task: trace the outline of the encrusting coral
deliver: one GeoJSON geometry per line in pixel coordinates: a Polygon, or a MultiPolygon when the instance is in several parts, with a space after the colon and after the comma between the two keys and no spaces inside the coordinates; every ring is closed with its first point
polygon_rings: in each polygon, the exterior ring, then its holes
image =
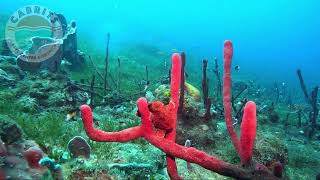
{"type": "Polygon", "coordinates": [[[179,55],[175,53],[172,57],[171,90],[171,97],[169,105],[165,105],[160,102],[156,102],[148,103],[145,98],[138,99],[137,104],[138,110],[137,114],[142,120],[141,125],[123,130],[118,132],[107,132],[94,128],[91,108],[87,105],[81,106],[82,117],[85,130],[90,139],[101,142],[127,142],[142,137],[155,146],[167,154],[167,170],[171,179],[182,179],[178,174],[175,158],[185,159],[188,162],[197,164],[207,169],[228,177],[233,177],[239,179],[279,179],[263,165],[252,161],[252,150],[256,135],[256,106],[254,102],[249,101],[245,106],[243,120],[241,126],[241,134],[239,139],[232,124],[231,91],[231,66],[233,49],[231,41],[226,41],[224,45],[224,59],[225,67],[223,92],[224,98],[225,116],[227,128],[235,148],[241,159],[241,165],[236,165],[228,163],[195,148],[182,146],[175,143],[177,119],[177,113],[179,97],[181,59],[179,55]]]}

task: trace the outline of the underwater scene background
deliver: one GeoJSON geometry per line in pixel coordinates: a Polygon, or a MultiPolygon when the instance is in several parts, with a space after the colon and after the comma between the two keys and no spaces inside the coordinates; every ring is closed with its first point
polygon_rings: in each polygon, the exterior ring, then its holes
{"type": "Polygon", "coordinates": [[[1,0],[0,8],[0,179],[188,179],[320,179],[320,132],[318,88],[319,84],[320,50],[320,16],[318,11],[320,4],[317,0],[301,1],[297,0],[269,1],[240,0],[218,1],[201,0],[197,1],[158,1],[136,0],[79,1],[1,0]]]}

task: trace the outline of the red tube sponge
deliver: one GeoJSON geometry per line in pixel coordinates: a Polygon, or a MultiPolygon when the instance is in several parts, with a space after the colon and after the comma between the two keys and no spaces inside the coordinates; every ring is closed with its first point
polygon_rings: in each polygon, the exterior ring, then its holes
{"type": "Polygon", "coordinates": [[[231,138],[233,144],[238,154],[240,154],[240,147],[239,143],[240,143],[236,133],[233,127],[232,114],[232,108],[231,101],[232,93],[231,89],[232,85],[231,78],[231,68],[233,52],[233,46],[231,41],[228,40],[224,42],[224,70],[223,91],[223,97],[224,109],[226,125],[229,134],[231,138]]]}
{"type": "Polygon", "coordinates": [[[254,145],[256,134],[256,105],[254,102],[250,101],[248,102],[247,102],[244,109],[244,113],[241,125],[240,144],[240,153],[241,163],[246,166],[246,165],[250,165],[252,158],[252,152],[254,145]]]}

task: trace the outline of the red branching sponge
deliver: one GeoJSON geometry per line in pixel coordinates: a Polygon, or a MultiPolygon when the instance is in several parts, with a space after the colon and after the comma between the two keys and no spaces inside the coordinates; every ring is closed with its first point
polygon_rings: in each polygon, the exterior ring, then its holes
{"type": "MultiPolygon", "coordinates": [[[[258,164],[252,163],[252,166],[244,167],[227,163],[213,156],[208,155],[204,152],[192,147],[185,147],[175,143],[176,133],[177,118],[178,100],[180,81],[181,69],[180,56],[177,54],[173,54],[172,58],[171,89],[171,99],[169,104],[165,105],[158,102],[148,103],[145,98],[138,99],[137,103],[138,111],[137,115],[141,117],[142,122],[140,126],[133,127],[119,132],[105,132],[93,127],[93,122],[91,108],[86,105],[81,106],[82,117],[86,132],[90,139],[97,141],[116,142],[125,142],[142,137],[167,154],[167,168],[170,178],[175,180],[182,178],[178,175],[175,158],[179,158],[189,162],[197,164],[209,170],[211,170],[222,175],[239,179],[269,179],[267,180],[278,179],[265,166],[258,164]],[[164,131],[164,136],[159,135],[158,131],[164,131]]],[[[230,111],[226,114],[228,117],[225,124],[231,124],[228,128],[229,133],[234,131],[234,135],[230,135],[237,145],[235,145],[238,153],[242,152],[249,156],[247,159],[251,160],[251,156],[250,151],[240,151],[240,149],[249,143],[251,150],[254,143],[250,140],[253,133],[243,133],[242,136],[245,142],[240,148],[240,142],[232,126],[232,120],[231,105],[230,103],[230,111]]],[[[225,100],[230,101],[231,95],[231,84],[230,69],[229,70],[229,74],[225,75],[225,79],[230,80],[225,83],[224,88],[230,88],[230,89],[224,89],[225,100]]],[[[246,108],[244,118],[249,118],[255,115],[255,104],[249,103],[246,108]]],[[[225,68],[231,65],[230,46],[231,42],[227,41],[226,47],[230,49],[225,49],[227,53],[225,56],[229,65],[225,66],[225,68]]],[[[251,130],[252,120],[243,120],[248,123],[241,128],[251,130]]],[[[225,107],[229,106],[225,101],[225,107]]]]}
{"type": "Polygon", "coordinates": [[[105,132],[101,130],[97,129],[93,127],[93,122],[92,111],[90,107],[86,105],[82,105],[80,109],[81,109],[82,117],[84,125],[85,130],[87,134],[92,140],[102,142],[127,142],[138,138],[142,136],[142,130],[141,126],[139,126],[127,129],[117,132],[105,132]]]}

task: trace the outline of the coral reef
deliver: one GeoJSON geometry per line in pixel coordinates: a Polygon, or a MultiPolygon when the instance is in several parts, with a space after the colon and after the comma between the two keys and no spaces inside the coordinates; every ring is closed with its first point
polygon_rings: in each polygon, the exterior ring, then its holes
{"type": "Polygon", "coordinates": [[[170,102],[167,106],[175,109],[168,112],[162,103],[155,103],[148,104],[145,98],[141,98],[136,102],[139,110],[137,114],[142,117],[142,125],[116,132],[105,132],[94,128],[91,107],[84,105],[81,108],[83,121],[86,132],[91,139],[97,141],[120,142],[124,142],[143,137],[155,146],[159,148],[167,154],[168,173],[172,179],[180,179],[177,170],[174,158],[180,158],[190,162],[198,164],[203,167],[223,175],[244,179],[257,179],[261,178],[270,179],[278,179],[269,170],[262,165],[253,163],[251,159],[253,146],[255,137],[255,128],[256,124],[255,105],[253,102],[248,102],[244,111],[244,122],[241,129],[247,132],[242,132],[239,140],[233,128],[231,103],[231,82],[230,71],[232,55],[232,45],[230,41],[225,41],[225,60],[224,95],[224,101],[226,116],[226,124],[233,143],[240,156],[244,167],[239,167],[220,160],[194,148],[185,147],[175,144],[176,117],[178,102],[178,92],[180,85],[180,56],[177,54],[172,55],[171,98],[170,102]],[[153,114],[154,110],[154,105],[161,110],[153,114]],[[151,127],[154,126],[155,130],[151,127]],[[160,124],[154,124],[155,122],[160,124]]]}

